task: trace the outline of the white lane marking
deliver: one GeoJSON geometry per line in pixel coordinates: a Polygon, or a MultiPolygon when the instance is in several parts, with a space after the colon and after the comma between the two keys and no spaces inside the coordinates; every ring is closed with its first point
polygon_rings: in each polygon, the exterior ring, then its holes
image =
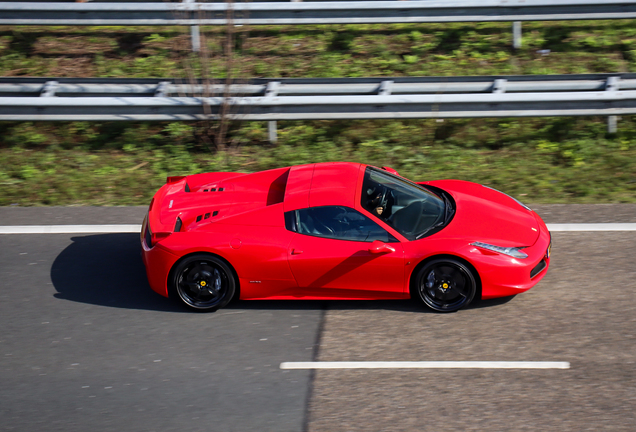
{"type": "Polygon", "coordinates": [[[343,361],[339,362],[284,362],[280,364],[280,369],[387,369],[570,369],[570,362],[564,362],[519,361],[349,361],[351,362],[343,361]]]}
{"type": "Polygon", "coordinates": [[[113,225],[40,225],[6,226],[0,226],[0,234],[61,234],[84,233],[139,233],[141,230],[141,225],[125,224],[115,224],[113,225]]]}
{"type": "MultiPolygon", "coordinates": [[[[139,233],[141,230],[141,225],[131,224],[113,224],[111,225],[30,225],[8,226],[0,226],[0,234],[58,234],[81,233],[139,233]]],[[[571,224],[547,224],[548,229],[552,232],[574,232],[597,231],[636,231],[636,223],[575,223],[571,224]]]]}
{"type": "Polygon", "coordinates": [[[570,224],[546,224],[550,232],[562,232],[569,231],[573,232],[592,231],[636,231],[636,223],[574,223],[570,224]]]}

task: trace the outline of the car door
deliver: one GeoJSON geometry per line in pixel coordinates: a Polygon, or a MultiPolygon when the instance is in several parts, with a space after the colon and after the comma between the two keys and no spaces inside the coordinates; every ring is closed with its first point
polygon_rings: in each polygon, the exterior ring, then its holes
{"type": "Polygon", "coordinates": [[[288,259],[292,272],[304,296],[318,298],[404,298],[404,258],[402,244],[390,234],[369,218],[354,209],[342,206],[323,206],[297,210],[286,213],[286,225],[289,230],[296,232],[289,246],[288,259]]]}

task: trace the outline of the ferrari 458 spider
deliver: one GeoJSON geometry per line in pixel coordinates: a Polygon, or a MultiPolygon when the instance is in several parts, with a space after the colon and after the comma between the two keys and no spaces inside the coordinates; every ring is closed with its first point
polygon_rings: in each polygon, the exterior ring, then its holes
{"type": "Polygon", "coordinates": [[[379,168],[358,163],[318,163],[275,169],[251,174],[219,172],[169,178],[152,200],[141,231],[142,253],[150,286],[161,295],[178,299],[191,308],[210,311],[225,306],[234,296],[243,299],[417,299],[436,311],[456,311],[475,300],[514,295],[528,290],[545,275],[550,262],[551,236],[542,219],[530,209],[513,198],[488,187],[466,181],[446,180],[415,183],[400,176],[389,167],[379,168]]]}

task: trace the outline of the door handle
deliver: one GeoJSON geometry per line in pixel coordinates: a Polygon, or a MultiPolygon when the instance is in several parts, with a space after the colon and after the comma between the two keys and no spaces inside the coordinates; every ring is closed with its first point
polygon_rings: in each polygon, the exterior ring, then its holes
{"type": "Polygon", "coordinates": [[[294,255],[302,254],[304,252],[296,249],[292,249],[291,254],[294,255]]]}

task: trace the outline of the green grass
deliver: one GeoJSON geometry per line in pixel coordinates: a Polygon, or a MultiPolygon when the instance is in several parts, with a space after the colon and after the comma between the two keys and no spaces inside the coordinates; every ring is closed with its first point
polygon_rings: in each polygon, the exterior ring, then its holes
{"type": "MultiPolygon", "coordinates": [[[[392,166],[411,179],[457,178],[488,184],[528,202],[636,202],[636,121],[632,116],[620,119],[618,135],[607,136],[605,118],[481,119],[436,120],[279,122],[279,145],[268,144],[266,123],[252,122],[232,125],[224,149],[210,149],[201,138],[206,133],[200,124],[176,123],[0,123],[0,205],[119,205],[146,204],[167,176],[218,170],[254,171],[299,163],[345,160],[392,166]]],[[[636,20],[523,23],[523,47],[515,52],[509,23],[294,26],[238,28],[246,31],[237,45],[234,77],[299,77],[440,76],[625,72],[636,71],[636,20]]],[[[0,76],[96,77],[185,77],[188,58],[196,76],[200,74],[200,62],[190,56],[187,29],[172,27],[21,27],[0,28],[0,76]]],[[[212,76],[219,79],[226,75],[222,47],[223,28],[206,28],[212,76]]]]}
{"type": "MultiPolygon", "coordinates": [[[[362,76],[475,75],[622,72],[634,71],[636,64],[636,26],[633,20],[607,21],[532,22],[523,24],[523,44],[521,50],[513,51],[510,23],[399,24],[386,25],[277,26],[240,28],[242,43],[236,44],[237,74],[248,77],[349,77],[362,76]]],[[[186,30],[176,27],[22,27],[5,27],[0,32],[0,76],[17,76],[173,77],[184,76],[182,60],[189,52],[190,42],[186,30]]],[[[211,52],[213,74],[218,77],[225,75],[221,45],[224,29],[220,27],[204,27],[205,41],[211,52]]]]}
{"type": "Polygon", "coordinates": [[[636,146],[632,138],[608,139],[601,133],[592,137],[587,119],[560,119],[562,128],[571,138],[559,141],[545,139],[555,132],[549,126],[542,129],[540,120],[525,119],[512,121],[483,121],[480,132],[470,120],[457,120],[440,123],[432,120],[342,122],[328,121],[299,123],[282,122],[278,146],[264,144],[267,131],[264,123],[252,122],[230,132],[232,143],[222,151],[211,153],[194,139],[195,127],[181,123],[144,125],[72,123],[65,125],[14,124],[8,135],[20,137],[23,144],[0,148],[0,182],[3,192],[0,196],[0,205],[127,205],[146,204],[168,175],[181,175],[210,171],[232,171],[249,172],[295,164],[328,161],[354,161],[394,167],[403,175],[415,180],[456,178],[487,184],[530,203],[568,202],[573,203],[617,202],[636,202],[636,146]],[[461,135],[481,137],[484,141],[461,140],[461,135]],[[56,134],[61,130],[70,131],[67,135],[56,134]]]}

